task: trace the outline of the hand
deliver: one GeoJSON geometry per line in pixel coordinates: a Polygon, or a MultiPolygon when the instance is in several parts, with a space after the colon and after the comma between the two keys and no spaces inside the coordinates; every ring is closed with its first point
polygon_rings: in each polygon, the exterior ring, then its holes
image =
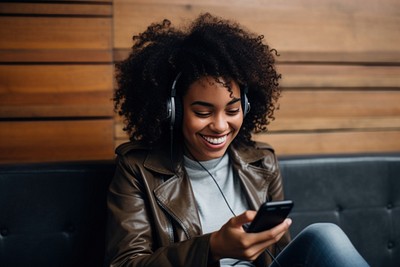
{"type": "Polygon", "coordinates": [[[253,261],[269,246],[279,241],[292,223],[291,219],[285,219],[284,222],[269,230],[257,233],[246,233],[241,225],[252,221],[256,215],[256,211],[251,211],[249,210],[238,216],[232,218],[225,224],[224,224],[220,230],[211,234],[210,241],[210,248],[213,259],[217,261],[222,258],[233,258],[253,261]]]}

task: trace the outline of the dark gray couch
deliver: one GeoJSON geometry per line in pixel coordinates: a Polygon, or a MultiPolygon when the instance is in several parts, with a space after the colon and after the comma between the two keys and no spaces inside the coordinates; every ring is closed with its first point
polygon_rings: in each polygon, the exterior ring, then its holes
{"type": "MultiPolygon", "coordinates": [[[[106,217],[106,190],[114,171],[114,163],[109,161],[95,161],[93,162],[81,162],[37,164],[0,165],[0,266],[102,266],[104,254],[104,233],[106,217]]],[[[291,228],[292,236],[312,222],[332,222],[342,227],[360,252],[372,266],[396,267],[400,262],[400,153],[394,154],[315,156],[279,158],[284,179],[286,198],[294,200],[295,206],[290,216],[294,222],[291,228]]]]}
{"type": "Polygon", "coordinates": [[[316,156],[286,158],[281,160],[281,169],[284,180],[286,197],[292,199],[295,203],[295,207],[290,216],[293,220],[292,233],[296,234],[307,225],[316,222],[331,222],[339,225],[371,266],[376,267],[391,267],[400,266],[400,154],[384,155],[379,155],[316,156]]]}

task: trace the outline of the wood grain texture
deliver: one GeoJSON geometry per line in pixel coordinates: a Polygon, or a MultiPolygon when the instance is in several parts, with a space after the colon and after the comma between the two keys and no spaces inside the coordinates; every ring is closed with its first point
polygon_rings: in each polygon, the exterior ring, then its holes
{"type": "Polygon", "coordinates": [[[92,49],[97,50],[112,49],[112,41],[111,37],[112,31],[112,18],[60,17],[30,17],[4,16],[0,18],[0,36],[2,36],[0,43],[0,49],[12,49],[16,50],[21,49],[92,49]]]}
{"type": "Polygon", "coordinates": [[[68,49],[37,50],[31,49],[21,49],[17,50],[11,49],[4,49],[0,51],[0,63],[68,63],[111,63],[113,60],[113,54],[110,49],[106,50],[98,50],[76,49],[72,50],[68,49]]]}
{"type": "Polygon", "coordinates": [[[399,140],[400,136],[400,129],[390,131],[378,130],[372,131],[348,132],[342,131],[328,132],[292,133],[266,134],[254,135],[254,140],[265,142],[272,145],[278,155],[315,154],[330,154],[353,153],[393,152],[400,151],[400,144],[399,140]]]}
{"type": "Polygon", "coordinates": [[[27,1],[0,3],[0,79],[0,159],[0,163],[9,162],[32,162],[78,160],[109,159],[113,158],[114,136],[113,129],[114,125],[112,105],[113,74],[112,35],[112,0],[80,0],[76,1],[27,1]]]}
{"type": "MultiPolygon", "coordinates": [[[[334,52],[328,51],[322,52],[306,51],[308,52],[298,51],[279,51],[279,56],[275,58],[278,64],[320,64],[322,63],[326,65],[339,64],[364,65],[365,66],[373,65],[384,66],[399,65],[400,61],[400,51],[379,51],[357,52],[345,52],[347,51],[334,52]]],[[[119,48],[114,50],[113,54],[115,61],[120,61],[128,57],[130,50],[129,48],[119,48]]]]}
{"type": "Polygon", "coordinates": [[[53,65],[0,65],[0,93],[35,93],[78,92],[111,91],[113,84],[113,64],[85,65],[76,65],[72,64],[58,65],[53,65]]]}
{"type": "Polygon", "coordinates": [[[319,64],[284,64],[276,66],[278,70],[282,75],[281,85],[284,87],[296,87],[305,88],[314,87],[335,88],[358,87],[362,88],[371,87],[392,87],[397,88],[400,84],[400,66],[374,66],[352,65],[334,65],[323,63],[319,64]]]}
{"type": "Polygon", "coordinates": [[[291,90],[284,91],[279,101],[280,105],[280,109],[276,113],[277,118],[321,117],[362,117],[385,116],[400,116],[400,90],[386,90],[382,89],[370,90],[352,90],[328,89],[326,90],[291,90]]]}
{"type": "Polygon", "coordinates": [[[114,143],[112,137],[113,119],[107,119],[105,120],[77,120],[55,121],[22,121],[0,122],[0,152],[0,162],[38,162],[57,161],[107,159],[112,159],[114,143]]]}
{"type": "Polygon", "coordinates": [[[0,65],[0,117],[4,118],[29,117],[35,117],[100,116],[112,116],[112,107],[113,67],[111,64],[107,65],[78,65],[68,64],[66,65],[0,65]]]}
{"type": "Polygon", "coordinates": [[[114,0],[114,39],[116,48],[131,47],[131,36],[142,31],[151,23],[167,18],[178,24],[186,22],[192,19],[202,12],[208,12],[237,21],[254,32],[265,35],[266,39],[272,46],[280,51],[315,52],[354,52],[377,51],[398,51],[398,45],[400,41],[400,17],[398,13],[400,2],[395,0],[376,1],[370,0],[364,1],[330,0],[326,1],[310,0],[278,1],[188,1],[142,1],[114,0]]]}
{"type": "Polygon", "coordinates": [[[111,3],[103,2],[105,3],[89,4],[84,2],[80,3],[75,2],[75,4],[67,3],[60,3],[54,2],[52,3],[0,3],[0,14],[9,14],[28,15],[55,15],[86,16],[112,16],[112,7],[111,3]]]}

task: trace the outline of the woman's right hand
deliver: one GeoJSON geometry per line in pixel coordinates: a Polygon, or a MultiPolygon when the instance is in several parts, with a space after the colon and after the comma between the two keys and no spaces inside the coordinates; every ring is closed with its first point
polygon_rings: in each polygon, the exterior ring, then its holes
{"type": "Polygon", "coordinates": [[[212,233],[210,239],[210,250],[214,261],[216,261],[222,258],[232,258],[251,261],[255,260],[267,247],[279,241],[289,228],[292,222],[291,219],[285,219],[284,222],[269,230],[257,233],[249,233],[245,232],[242,225],[251,222],[254,218],[257,212],[249,210],[237,216],[232,218],[217,231],[212,233]]]}

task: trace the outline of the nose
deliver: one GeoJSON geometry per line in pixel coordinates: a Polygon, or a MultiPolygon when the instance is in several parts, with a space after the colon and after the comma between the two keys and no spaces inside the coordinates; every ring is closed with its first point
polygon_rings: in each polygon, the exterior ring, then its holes
{"type": "Polygon", "coordinates": [[[210,124],[210,129],[215,132],[218,133],[222,133],[226,132],[227,129],[229,129],[229,126],[227,118],[222,114],[215,114],[212,118],[212,120],[210,124]]]}

